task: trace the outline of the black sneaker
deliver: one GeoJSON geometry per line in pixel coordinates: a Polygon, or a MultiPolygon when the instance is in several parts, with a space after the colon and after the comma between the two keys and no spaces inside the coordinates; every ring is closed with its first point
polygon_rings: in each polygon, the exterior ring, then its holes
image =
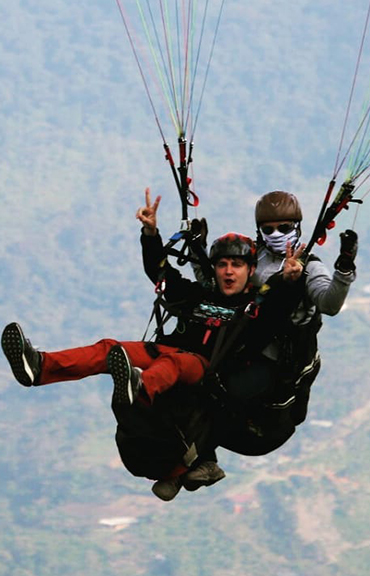
{"type": "Polygon", "coordinates": [[[216,462],[212,461],[205,461],[196,468],[192,470],[183,476],[183,484],[186,490],[190,491],[194,491],[203,486],[210,486],[223,479],[226,475],[224,471],[220,468],[216,462]]]}
{"type": "Polygon", "coordinates": [[[41,362],[42,358],[41,353],[37,351],[25,337],[21,328],[17,323],[11,323],[5,327],[2,335],[1,342],[2,348],[7,359],[11,367],[13,373],[18,382],[24,386],[38,385],[41,371],[41,362]]]}
{"type": "Polygon", "coordinates": [[[182,481],[181,477],[176,477],[166,480],[159,480],[154,483],[152,487],[152,491],[156,496],[162,500],[167,501],[174,499],[180,490],[182,486],[182,481]]]}
{"type": "Polygon", "coordinates": [[[129,405],[133,404],[138,395],[139,391],[142,386],[141,369],[132,367],[131,363],[125,350],[121,345],[114,345],[110,350],[107,356],[107,363],[108,369],[112,376],[114,384],[114,388],[112,402],[115,403],[129,405]]]}

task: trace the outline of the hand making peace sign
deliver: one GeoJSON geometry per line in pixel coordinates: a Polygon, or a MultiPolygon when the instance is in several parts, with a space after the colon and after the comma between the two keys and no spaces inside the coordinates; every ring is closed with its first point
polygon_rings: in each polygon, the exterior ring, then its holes
{"type": "Polygon", "coordinates": [[[299,259],[303,253],[305,248],[305,244],[300,245],[295,252],[288,241],[286,249],[286,257],[284,262],[283,275],[284,280],[295,281],[299,279],[303,271],[303,264],[299,259]]]}
{"type": "Polygon", "coordinates": [[[140,220],[143,225],[145,235],[155,235],[157,230],[157,222],[156,213],[162,196],[157,196],[155,200],[152,205],[151,200],[150,189],[146,187],[145,194],[145,199],[146,205],[138,209],[136,213],[136,218],[140,220]]]}

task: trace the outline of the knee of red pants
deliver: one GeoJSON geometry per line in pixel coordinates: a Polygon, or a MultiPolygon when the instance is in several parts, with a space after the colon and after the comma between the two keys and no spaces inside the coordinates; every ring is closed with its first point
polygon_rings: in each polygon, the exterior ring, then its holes
{"type": "Polygon", "coordinates": [[[172,352],[160,355],[142,375],[144,387],[150,399],[153,400],[155,395],[163,393],[179,382],[186,385],[193,385],[200,382],[204,374],[208,361],[201,356],[185,352],[172,352]]]}

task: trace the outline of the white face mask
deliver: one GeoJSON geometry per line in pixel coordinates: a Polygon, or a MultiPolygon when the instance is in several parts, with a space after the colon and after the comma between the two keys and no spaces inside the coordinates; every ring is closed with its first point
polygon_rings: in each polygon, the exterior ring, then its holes
{"type": "Polygon", "coordinates": [[[298,241],[300,236],[298,228],[295,228],[289,232],[284,234],[276,229],[272,234],[268,235],[265,234],[260,230],[263,240],[265,244],[271,251],[279,254],[283,254],[286,252],[286,248],[287,242],[290,242],[292,247],[294,248],[298,241]]]}

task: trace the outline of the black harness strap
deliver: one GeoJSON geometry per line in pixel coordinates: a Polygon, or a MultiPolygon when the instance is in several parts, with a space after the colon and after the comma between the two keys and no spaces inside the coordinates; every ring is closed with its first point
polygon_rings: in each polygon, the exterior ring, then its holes
{"type": "Polygon", "coordinates": [[[148,334],[149,327],[154,317],[156,318],[156,323],[157,325],[151,338],[163,336],[163,328],[166,323],[173,317],[179,317],[182,315],[178,307],[184,302],[182,301],[170,304],[163,298],[162,293],[158,295],[153,304],[153,308],[147,327],[143,336],[142,341],[146,340],[147,332],[148,334]],[[163,309],[163,312],[160,310],[163,309]]]}
{"type": "MultiPolygon", "coordinates": [[[[266,283],[261,286],[254,301],[250,302],[245,309],[243,314],[240,319],[236,319],[234,328],[228,336],[227,340],[222,347],[227,326],[224,326],[225,330],[222,334],[220,330],[213,352],[209,368],[209,372],[215,372],[217,368],[237,339],[240,334],[246,327],[250,321],[258,316],[259,309],[271,287],[266,283]]],[[[231,321],[228,326],[230,327],[231,321]]]]}
{"type": "Polygon", "coordinates": [[[214,278],[214,271],[205,249],[202,244],[201,231],[201,225],[198,219],[193,219],[190,224],[190,229],[186,230],[182,230],[174,234],[169,241],[164,247],[164,254],[177,257],[177,264],[182,266],[189,262],[198,263],[200,264],[204,277],[210,281],[214,278]],[[184,241],[180,250],[173,247],[180,241],[184,241]]]}
{"type": "Polygon", "coordinates": [[[214,271],[205,249],[202,245],[201,236],[201,223],[196,218],[191,222],[189,230],[183,230],[175,233],[164,247],[164,255],[160,267],[161,268],[155,290],[158,295],[153,304],[153,309],[146,328],[142,340],[145,340],[151,323],[155,317],[157,326],[154,332],[153,336],[163,336],[163,327],[168,320],[172,317],[177,317],[181,314],[177,307],[183,302],[178,302],[169,304],[163,297],[165,290],[165,267],[167,256],[173,256],[177,257],[177,263],[182,266],[189,262],[199,263],[205,278],[212,285],[214,277],[214,271]],[[184,241],[181,250],[174,249],[174,247],[180,240],[184,241]],[[161,309],[165,310],[166,314],[162,313],[161,309]]]}

